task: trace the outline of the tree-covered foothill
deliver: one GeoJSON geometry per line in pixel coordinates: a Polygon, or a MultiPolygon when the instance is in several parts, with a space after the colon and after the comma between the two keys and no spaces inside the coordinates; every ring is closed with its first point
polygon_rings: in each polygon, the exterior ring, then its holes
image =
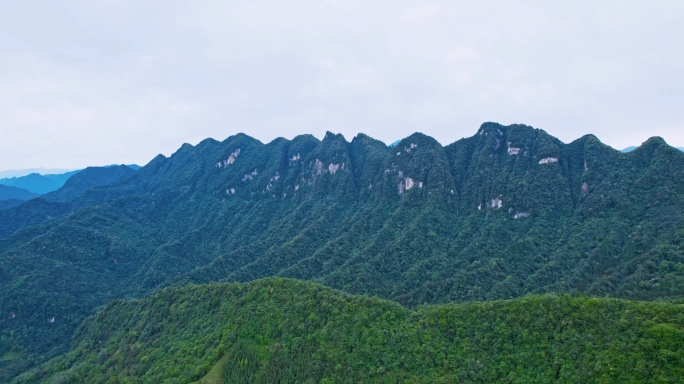
{"type": "Polygon", "coordinates": [[[77,326],[112,300],[139,298],[168,286],[217,282],[246,282],[274,275],[312,281],[353,294],[366,294],[396,301],[410,309],[429,304],[509,299],[534,294],[567,292],[638,300],[681,301],[684,294],[684,154],[655,137],[625,155],[587,135],[567,145],[540,130],[526,126],[484,123],[475,135],[445,146],[418,132],[391,148],[361,133],[350,142],[329,132],[322,141],[308,135],[262,143],[241,133],[220,142],[208,138],[195,146],[184,145],[170,157],[159,156],[132,175],[90,188],[103,179],[99,171],[66,185],[51,198],[37,198],[0,212],[0,381],[4,381],[69,350],[77,326]]]}
{"type": "Polygon", "coordinates": [[[317,284],[277,278],[267,278],[249,283],[229,283],[169,288],[140,300],[114,302],[81,325],[72,350],[20,376],[15,382],[114,383],[335,383],[498,382],[521,383],[674,383],[684,381],[684,305],[641,302],[563,294],[524,297],[512,300],[429,306],[408,310],[393,302],[360,296],[349,296],[317,284]]]}

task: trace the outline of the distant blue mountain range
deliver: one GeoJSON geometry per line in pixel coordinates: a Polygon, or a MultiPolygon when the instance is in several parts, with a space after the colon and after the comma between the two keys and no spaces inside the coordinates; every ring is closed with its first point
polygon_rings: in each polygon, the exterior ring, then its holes
{"type": "MultiPolygon", "coordinates": [[[[41,195],[55,191],[62,187],[68,179],[84,170],[75,170],[57,174],[41,174],[36,172],[21,176],[4,178],[0,179],[0,185],[9,186],[19,188],[34,194],[41,195]]],[[[141,168],[137,164],[125,165],[125,167],[135,170],[141,168]]],[[[117,168],[124,165],[111,165],[103,167],[94,167],[97,168],[117,168]]],[[[22,171],[6,171],[2,173],[12,172],[19,173],[22,171]]]]}
{"type": "Polygon", "coordinates": [[[80,171],[80,170],[73,171],[59,174],[52,174],[42,175],[38,173],[32,173],[25,176],[0,179],[0,184],[20,188],[38,194],[44,194],[58,189],[65,183],[67,179],[80,171]]]}
{"type": "Polygon", "coordinates": [[[0,184],[0,200],[18,200],[22,201],[27,200],[39,196],[38,194],[28,191],[28,190],[12,186],[9,186],[0,184]]]}
{"type": "Polygon", "coordinates": [[[43,175],[49,174],[53,175],[65,173],[73,171],[75,169],[50,168],[29,168],[27,169],[22,169],[8,170],[0,171],[0,179],[6,178],[19,177],[25,176],[33,173],[37,173],[43,175]]]}

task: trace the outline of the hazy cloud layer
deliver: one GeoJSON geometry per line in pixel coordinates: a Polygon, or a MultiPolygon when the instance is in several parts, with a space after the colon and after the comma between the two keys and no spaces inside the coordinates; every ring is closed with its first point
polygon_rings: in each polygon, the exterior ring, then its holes
{"type": "Polygon", "coordinates": [[[446,144],[475,133],[481,122],[522,123],[541,128],[567,142],[591,132],[616,149],[639,144],[651,136],[660,135],[673,145],[684,146],[684,59],[684,1],[568,1],[561,5],[546,1],[355,1],[68,1],[0,0],[0,168],[59,167],[73,168],[114,163],[145,163],[158,153],[170,154],[184,142],[195,143],[209,136],[220,140],[241,131],[266,142],[278,136],[289,138],[308,132],[321,138],[326,130],[342,133],[349,139],[361,131],[388,143],[420,130],[446,144]]]}

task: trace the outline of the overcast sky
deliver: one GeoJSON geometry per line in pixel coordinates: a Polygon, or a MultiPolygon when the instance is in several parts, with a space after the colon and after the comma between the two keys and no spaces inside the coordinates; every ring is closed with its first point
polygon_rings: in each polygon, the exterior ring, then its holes
{"type": "Polygon", "coordinates": [[[590,132],[617,149],[640,144],[651,136],[661,136],[671,145],[684,147],[684,1],[400,1],[188,1],[96,0],[70,1],[0,0],[0,170],[37,167],[70,168],[117,163],[146,163],[160,152],[168,156],[185,142],[195,144],[208,136],[220,140],[241,131],[266,143],[279,136],[290,138],[308,132],[321,139],[326,131],[343,133],[349,141],[360,131],[389,144],[419,130],[445,144],[473,135],[484,121],[530,124],[568,142],[590,132]]]}

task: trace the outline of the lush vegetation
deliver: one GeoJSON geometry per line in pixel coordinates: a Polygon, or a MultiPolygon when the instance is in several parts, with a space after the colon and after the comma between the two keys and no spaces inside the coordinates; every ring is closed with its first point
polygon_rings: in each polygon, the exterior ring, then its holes
{"type": "Polygon", "coordinates": [[[136,301],[117,301],[84,323],[71,351],[23,375],[16,382],[119,383],[181,383],[185,382],[248,383],[439,382],[580,383],[671,383],[684,381],[684,305],[635,302],[564,294],[527,297],[513,300],[423,307],[412,312],[392,302],[367,297],[349,296],[315,284],[275,277],[244,284],[215,284],[166,289],[151,297],[136,301]]]}
{"type": "Polygon", "coordinates": [[[25,200],[10,199],[8,200],[0,200],[0,210],[11,208],[19,205],[23,203],[25,200]]]}
{"type": "Polygon", "coordinates": [[[44,199],[51,202],[67,202],[75,199],[81,196],[88,190],[99,187],[108,186],[127,179],[134,175],[136,170],[126,165],[117,165],[105,167],[89,167],[80,171],[69,178],[60,189],[44,195],[44,199]]]}
{"type": "Polygon", "coordinates": [[[487,123],[473,136],[444,147],[428,136],[415,133],[392,148],[362,134],[348,142],[340,135],[329,134],[321,141],[307,135],[263,144],[241,133],[222,142],[207,139],[196,146],[184,145],[170,158],[159,156],[132,176],[108,186],[80,190],[57,202],[39,198],[0,212],[0,357],[0,382],[68,350],[76,327],[85,319],[113,299],[142,297],[167,286],[224,281],[250,281],[271,275],[310,280],[350,293],[377,295],[413,308],[426,304],[506,299],[550,292],[564,292],[642,300],[682,301],[684,282],[684,154],[655,137],[628,154],[619,153],[590,135],[566,145],[542,131],[524,126],[505,126],[487,123]]]}

